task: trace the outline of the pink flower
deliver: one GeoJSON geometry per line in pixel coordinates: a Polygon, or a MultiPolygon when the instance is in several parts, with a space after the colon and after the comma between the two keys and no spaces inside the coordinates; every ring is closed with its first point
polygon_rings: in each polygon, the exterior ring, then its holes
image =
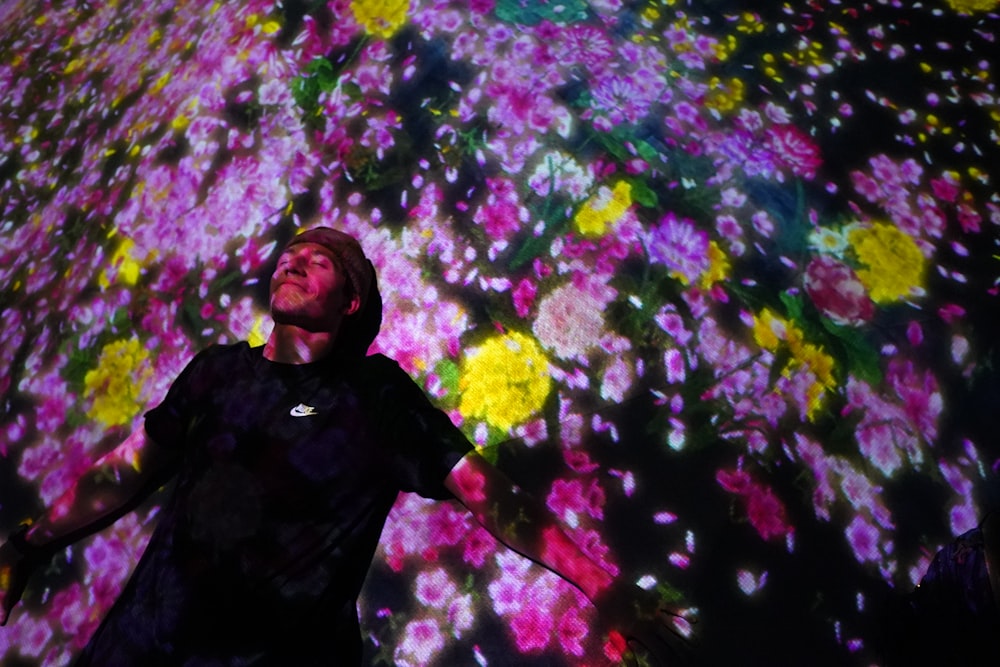
{"type": "Polygon", "coordinates": [[[804,281],[805,289],[816,306],[822,313],[838,324],[856,325],[870,320],[874,313],[874,305],[853,269],[833,258],[825,255],[820,255],[812,260],[806,270],[804,281]]]}
{"type": "Polygon", "coordinates": [[[572,606],[560,619],[557,630],[557,635],[563,651],[575,656],[580,656],[584,654],[583,642],[588,634],[588,628],[586,623],[581,617],[579,609],[572,606]]]}
{"type": "Polygon", "coordinates": [[[564,28],[567,55],[577,59],[588,69],[593,70],[604,67],[610,60],[613,55],[613,44],[604,31],[596,27],[584,24],[573,24],[564,28]]]}
{"type": "Polygon", "coordinates": [[[912,440],[912,435],[902,430],[898,421],[877,421],[870,419],[865,419],[857,428],[857,438],[859,449],[865,458],[887,476],[892,475],[903,463],[902,455],[897,446],[897,442],[912,440]]]}
{"type": "Polygon", "coordinates": [[[455,585],[443,569],[438,568],[428,572],[424,571],[417,575],[415,583],[414,596],[423,605],[444,609],[458,593],[455,585]]]}
{"type": "Polygon", "coordinates": [[[558,479],[553,482],[552,488],[546,500],[546,505],[557,517],[571,525],[576,524],[575,515],[584,510],[582,495],[583,490],[581,481],[576,479],[567,481],[558,479]]]}
{"type": "Polygon", "coordinates": [[[793,530],[791,525],[787,522],[785,509],[782,502],[774,494],[771,488],[757,483],[744,470],[731,471],[719,470],[716,475],[717,481],[725,490],[742,497],[749,522],[765,540],[786,535],[793,530]]]}
{"type": "Polygon", "coordinates": [[[607,304],[607,300],[600,298],[572,283],[567,283],[555,289],[543,299],[539,305],[538,314],[533,324],[533,332],[544,346],[552,350],[561,359],[582,359],[591,348],[598,342],[604,330],[605,324],[603,313],[607,304]]]}
{"type": "Polygon", "coordinates": [[[786,535],[792,530],[786,519],[784,506],[769,487],[754,485],[749,494],[745,497],[748,517],[752,525],[765,540],[786,535]]]}
{"type": "Polygon", "coordinates": [[[859,562],[872,561],[876,563],[880,559],[879,546],[881,539],[878,529],[870,523],[861,515],[857,515],[847,528],[846,535],[856,557],[859,562]]]}
{"type": "Polygon", "coordinates": [[[516,191],[510,181],[505,179],[488,179],[487,183],[490,191],[485,204],[476,211],[473,218],[476,223],[482,225],[489,237],[495,240],[502,240],[507,238],[513,233],[520,229],[522,224],[528,220],[528,212],[520,205],[516,191]]]}
{"type": "Polygon", "coordinates": [[[502,572],[500,577],[489,584],[487,588],[496,613],[500,615],[515,613],[523,607],[523,594],[524,582],[521,576],[515,573],[502,572]]]}
{"type": "Polygon", "coordinates": [[[535,283],[529,279],[526,278],[521,280],[512,292],[512,298],[514,303],[515,311],[519,317],[524,318],[528,316],[533,305],[537,294],[537,287],[535,283]]]}
{"type": "Polygon", "coordinates": [[[626,393],[631,386],[633,377],[631,366],[620,357],[616,357],[608,367],[603,378],[601,388],[601,397],[614,402],[621,402],[624,398],[626,393]]]}
{"type": "Polygon", "coordinates": [[[651,261],[666,265],[673,275],[686,284],[694,283],[709,267],[709,238],[707,233],[696,228],[694,222],[686,218],[679,218],[672,212],[668,212],[661,220],[658,226],[654,227],[647,236],[646,243],[651,261]]]}
{"type": "Polygon", "coordinates": [[[555,514],[568,523],[574,526],[576,514],[584,513],[593,518],[599,519],[603,518],[603,506],[605,502],[605,494],[597,480],[593,479],[585,486],[582,481],[574,479],[569,481],[557,480],[553,483],[552,489],[546,501],[549,509],[555,514]]]}
{"type": "Polygon", "coordinates": [[[21,655],[28,657],[38,657],[46,647],[53,634],[52,630],[48,623],[43,619],[32,619],[21,624],[23,628],[20,642],[18,644],[18,650],[21,655]]]}
{"type": "Polygon", "coordinates": [[[444,647],[445,641],[444,636],[437,621],[433,619],[421,619],[410,622],[406,627],[401,643],[397,648],[395,656],[397,664],[412,665],[423,665],[429,663],[434,656],[444,647]]]}
{"type": "Polygon", "coordinates": [[[779,125],[767,130],[765,137],[765,142],[767,146],[785,166],[791,169],[793,174],[809,179],[814,178],[816,170],[822,163],[818,148],[809,136],[792,125],[779,125]]]}
{"type": "Polygon", "coordinates": [[[980,225],[982,218],[978,212],[972,207],[965,203],[957,206],[957,213],[958,219],[963,231],[968,234],[980,232],[980,225]]]}
{"type": "Polygon", "coordinates": [[[550,611],[537,605],[526,605],[515,615],[510,624],[511,629],[514,633],[517,649],[523,653],[538,652],[546,648],[552,635],[553,625],[553,619],[550,611]]]}
{"type": "Polygon", "coordinates": [[[568,448],[563,451],[564,460],[569,468],[576,473],[589,473],[599,468],[599,464],[592,461],[586,451],[582,449],[568,448]]]}
{"type": "Polygon", "coordinates": [[[912,361],[904,362],[897,360],[890,363],[887,379],[903,403],[903,410],[912,425],[912,430],[931,442],[937,437],[937,421],[943,409],[943,400],[935,378],[929,371],[922,374],[914,369],[912,361]]]}
{"type": "Polygon", "coordinates": [[[931,185],[934,196],[943,201],[948,202],[955,202],[960,192],[958,184],[951,179],[941,178],[931,179],[931,185]]]}
{"type": "Polygon", "coordinates": [[[454,545],[466,536],[468,528],[469,518],[467,511],[459,512],[450,504],[441,504],[428,516],[428,532],[433,538],[433,546],[454,545]]]}
{"type": "Polygon", "coordinates": [[[82,592],[82,588],[79,583],[74,583],[70,587],[55,594],[51,603],[53,615],[57,616],[63,632],[73,638],[71,643],[74,649],[78,650],[82,649],[98,626],[102,617],[97,609],[86,600],[82,592]]]}
{"type": "Polygon", "coordinates": [[[484,491],[486,480],[482,473],[465,466],[466,467],[457,467],[453,472],[453,478],[466,497],[475,502],[480,502],[486,499],[484,491]]]}
{"type": "Polygon", "coordinates": [[[452,627],[453,631],[455,637],[460,637],[462,632],[472,627],[475,621],[475,615],[473,609],[473,601],[472,596],[467,594],[454,598],[450,604],[447,611],[448,615],[448,620],[452,627]]]}
{"type": "Polygon", "coordinates": [[[463,560],[468,563],[478,568],[483,566],[489,554],[496,548],[497,542],[484,528],[477,527],[468,534],[463,541],[463,560]]]}
{"type": "Polygon", "coordinates": [[[620,663],[623,659],[628,649],[627,641],[624,636],[617,631],[612,630],[609,634],[608,639],[604,646],[604,653],[607,658],[616,664],[620,663]]]}

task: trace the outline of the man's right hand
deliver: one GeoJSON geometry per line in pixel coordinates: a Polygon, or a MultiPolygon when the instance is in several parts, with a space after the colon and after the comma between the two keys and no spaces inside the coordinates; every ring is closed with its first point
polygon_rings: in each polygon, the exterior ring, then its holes
{"type": "Polygon", "coordinates": [[[12,609],[21,598],[28,581],[38,565],[38,561],[21,553],[9,540],[0,545],[0,626],[6,625],[12,609]]]}

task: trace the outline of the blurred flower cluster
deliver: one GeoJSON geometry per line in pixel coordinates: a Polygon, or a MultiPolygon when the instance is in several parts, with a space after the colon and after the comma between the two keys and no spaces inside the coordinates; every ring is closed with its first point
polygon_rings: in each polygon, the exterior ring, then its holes
{"type": "MultiPolygon", "coordinates": [[[[0,7],[0,514],[4,531],[53,502],[83,468],[136,426],[196,350],[213,343],[267,338],[266,282],[279,247],[299,229],[324,223],[357,235],[377,269],[385,306],[383,330],[372,349],[397,359],[489,458],[546,503],[590,556],[702,618],[697,630],[714,658],[785,663],[804,646],[837,664],[868,663],[880,652],[878,600],[913,587],[938,546],[977,523],[983,508],[976,495],[1000,459],[987,414],[996,386],[1000,203],[995,184],[1000,122],[991,53],[1000,27],[996,0],[867,4],[585,0],[336,0],[309,2],[34,3],[14,0],[0,7]],[[813,610],[775,628],[762,608],[813,610]]],[[[395,664],[603,664],[607,638],[590,631],[594,611],[574,588],[504,550],[453,505],[403,496],[394,509],[361,603],[371,662],[395,664]]],[[[68,664],[119,590],[155,516],[155,503],[61,556],[0,638],[0,649],[45,666],[68,664]]]]}

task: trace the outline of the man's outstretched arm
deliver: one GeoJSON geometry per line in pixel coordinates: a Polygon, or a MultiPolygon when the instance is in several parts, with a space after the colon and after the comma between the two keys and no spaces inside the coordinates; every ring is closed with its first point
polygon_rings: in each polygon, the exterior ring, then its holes
{"type": "Polygon", "coordinates": [[[617,580],[583,552],[560,527],[556,518],[540,503],[515,485],[506,475],[476,453],[469,453],[451,470],[444,484],[487,530],[508,547],[551,570],[581,590],[596,607],[602,624],[609,630],[616,631],[629,643],[661,665],[694,664],[692,649],[672,628],[670,610],[661,605],[657,595],[630,583],[617,580]]]}
{"type": "Polygon", "coordinates": [[[0,546],[0,625],[5,625],[13,606],[17,603],[32,572],[47,561],[54,553],[75,541],[105,527],[135,507],[166,480],[173,456],[150,439],[141,426],[113,450],[95,462],[48,510],[24,531],[19,531],[0,546]]]}

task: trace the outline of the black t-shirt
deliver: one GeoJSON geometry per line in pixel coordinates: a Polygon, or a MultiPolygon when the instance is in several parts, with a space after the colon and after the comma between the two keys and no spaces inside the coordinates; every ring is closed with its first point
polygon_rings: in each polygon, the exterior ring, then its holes
{"type": "Polygon", "coordinates": [[[242,344],[214,346],[197,355],[171,387],[165,400],[146,415],[146,430],[157,445],[172,450],[176,482],[149,545],[125,590],[89,645],[80,663],[114,667],[118,665],[194,665],[351,664],[361,652],[355,604],[388,512],[401,489],[433,498],[451,497],[442,483],[454,465],[472,448],[467,439],[394,362],[381,355],[346,360],[336,357],[306,365],[277,364],[263,358],[261,349],[242,344]]]}

